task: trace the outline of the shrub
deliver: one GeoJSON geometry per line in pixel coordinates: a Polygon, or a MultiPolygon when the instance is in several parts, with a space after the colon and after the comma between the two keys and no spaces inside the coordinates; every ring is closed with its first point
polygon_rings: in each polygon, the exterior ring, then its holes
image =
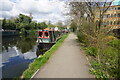
{"type": "Polygon", "coordinates": [[[116,37],[112,36],[107,36],[103,39],[106,41],[110,41],[116,39],[116,37]]]}
{"type": "Polygon", "coordinates": [[[97,52],[97,48],[93,47],[90,47],[86,48],[86,54],[92,56],[96,56],[97,52]]]}
{"type": "Polygon", "coordinates": [[[81,43],[85,43],[86,41],[85,34],[84,36],[81,32],[77,32],[77,35],[78,39],[81,43]]]}
{"type": "Polygon", "coordinates": [[[116,49],[120,49],[120,39],[116,39],[114,40],[110,41],[112,42],[107,43],[113,47],[118,48],[116,49]]]}
{"type": "Polygon", "coordinates": [[[104,53],[100,55],[103,55],[101,56],[102,60],[101,58],[102,67],[103,71],[106,70],[107,74],[111,75],[110,76],[110,78],[116,78],[118,74],[118,49],[117,49],[113,47],[109,46],[105,48],[105,49],[100,52],[104,53]]]}

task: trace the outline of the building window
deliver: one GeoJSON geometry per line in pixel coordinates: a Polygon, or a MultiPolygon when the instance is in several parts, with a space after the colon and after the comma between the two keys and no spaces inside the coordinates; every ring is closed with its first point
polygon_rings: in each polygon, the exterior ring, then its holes
{"type": "Polygon", "coordinates": [[[118,25],[120,25],[120,21],[118,21],[118,25]]]}
{"type": "Polygon", "coordinates": [[[112,21],[111,20],[110,25],[112,25],[112,21]]]}
{"type": "Polygon", "coordinates": [[[118,7],[118,10],[120,10],[120,7],[118,7]]]}
{"type": "Polygon", "coordinates": [[[107,18],[107,15],[104,15],[104,18],[107,18]]]}
{"type": "Polygon", "coordinates": [[[116,17],[116,14],[114,14],[114,17],[116,17]]]}
{"type": "Polygon", "coordinates": [[[116,22],[114,20],[114,25],[116,25],[116,22]]]}
{"type": "Polygon", "coordinates": [[[103,22],[103,25],[106,25],[106,22],[103,22]]]}
{"type": "Polygon", "coordinates": [[[107,25],[109,25],[109,21],[107,21],[107,25]]]}
{"type": "Polygon", "coordinates": [[[110,16],[110,14],[108,14],[107,17],[108,19],[110,16]]]}
{"type": "Polygon", "coordinates": [[[120,17],[120,13],[119,12],[118,17],[120,17]]]}
{"type": "Polygon", "coordinates": [[[109,21],[109,25],[111,25],[111,21],[109,21]]]}
{"type": "Polygon", "coordinates": [[[110,10],[110,8],[107,9],[110,10]]]}
{"type": "Polygon", "coordinates": [[[117,21],[117,25],[120,25],[120,21],[117,21]]]}
{"type": "Polygon", "coordinates": [[[114,10],[114,8],[111,9],[114,10]]]}
{"type": "Polygon", "coordinates": [[[111,17],[113,17],[113,14],[111,14],[111,17]]]}
{"type": "Polygon", "coordinates": [[[114,8],[111,8],[111,10],[114,10],[114,8]]]}

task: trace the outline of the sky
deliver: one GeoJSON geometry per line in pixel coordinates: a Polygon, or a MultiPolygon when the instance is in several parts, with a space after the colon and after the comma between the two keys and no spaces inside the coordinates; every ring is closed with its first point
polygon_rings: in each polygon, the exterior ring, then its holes
{"type": "Polygon", "coordinates": [[[28,14],[32,13],[33,20],[38,21],[36,22],[51,21],[53,23],[55,23],[59,21],[64,21],[68,18],[66,17],[68,16],[64,15],[68,10],[64,7],[66,6],[64,1],[60,0],[0,0],[0,8],[1,6],[0,13],[0,18],[4,18],[4,17],[6,18],[15,17],[19,15],[21,12],[21,14],[30,15],[28,14]]]}
{"type": "MultiPolygon", "coordinates": [[[[69,1],[67,0],[0,0],[0,19],[6,17],[4,18],[17,17],[21,12],[21,14],[28,15],[31,13],[32,13],[33,20],[38,21],[36,22],[51,21],[53,23],[55,23],[59,21],[62,21],[63,22],[67,20],[68,18],[69,20],[69,16],[64,15],[64,14],[69,12],[69,10],[65,8],[66,6],[65,1],[69,1]]],[[[120,0],[115,0],[115,2],[118,2],[120,0]]],[[[116,4],[118,3],[116,3],[114,3],[116,4]]]]}

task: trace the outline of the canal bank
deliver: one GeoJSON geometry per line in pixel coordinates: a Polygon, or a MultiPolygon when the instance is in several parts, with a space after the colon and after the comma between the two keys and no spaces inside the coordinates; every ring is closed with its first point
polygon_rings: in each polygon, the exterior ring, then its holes
{"type": "Polygon", "coordinates": [[[36,71],[44,65],[55,51],[56,51],[63,42],[65,39],[66,37],[67,39],[67,37],[69,34],[70,33],[63,35],[61,39],[56,42],[56,44],[55,44],[46,52],[45,53],[43,56],[39,56],[38,58],[34,60],[34,62],[30,64],[28,69],[25,71],[24,72],[21,77],[22,78],[30,79],[36,71]]]}
{"type": "Polygon", "coordinates": [[[78,43],[76,39],[77,39],[77,38],[74,33],[70,33],[68,37],[67,37],[63,43],[51,57],[47,63],[39,70],[38,71],[34,77],[33,76],[33,80],[37,78],[94,78],[94,76],[89,73],[89,63],[86,58],[86,56],[80,49],[79,43],[78,43]]]}

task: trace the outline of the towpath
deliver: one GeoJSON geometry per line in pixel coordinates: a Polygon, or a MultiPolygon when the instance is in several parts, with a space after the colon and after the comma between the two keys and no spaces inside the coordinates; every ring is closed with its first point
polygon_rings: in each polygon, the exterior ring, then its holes
{"type": "Polygon", "coordinates": [[[77,39],[76,35],[74,33],[70,33],[68,37],[67,37],[63,43],[59,48],[51,57],[47,63],[40,69],[34,77],[35,78],[93,78],[93,74],[92,76],[89,72],[89,67],[91,67],[87,64],[89,64],[84,53],[82,53],[82,51],[80,49],[79,43],[78,43],[76,39],[77,39]]]}

